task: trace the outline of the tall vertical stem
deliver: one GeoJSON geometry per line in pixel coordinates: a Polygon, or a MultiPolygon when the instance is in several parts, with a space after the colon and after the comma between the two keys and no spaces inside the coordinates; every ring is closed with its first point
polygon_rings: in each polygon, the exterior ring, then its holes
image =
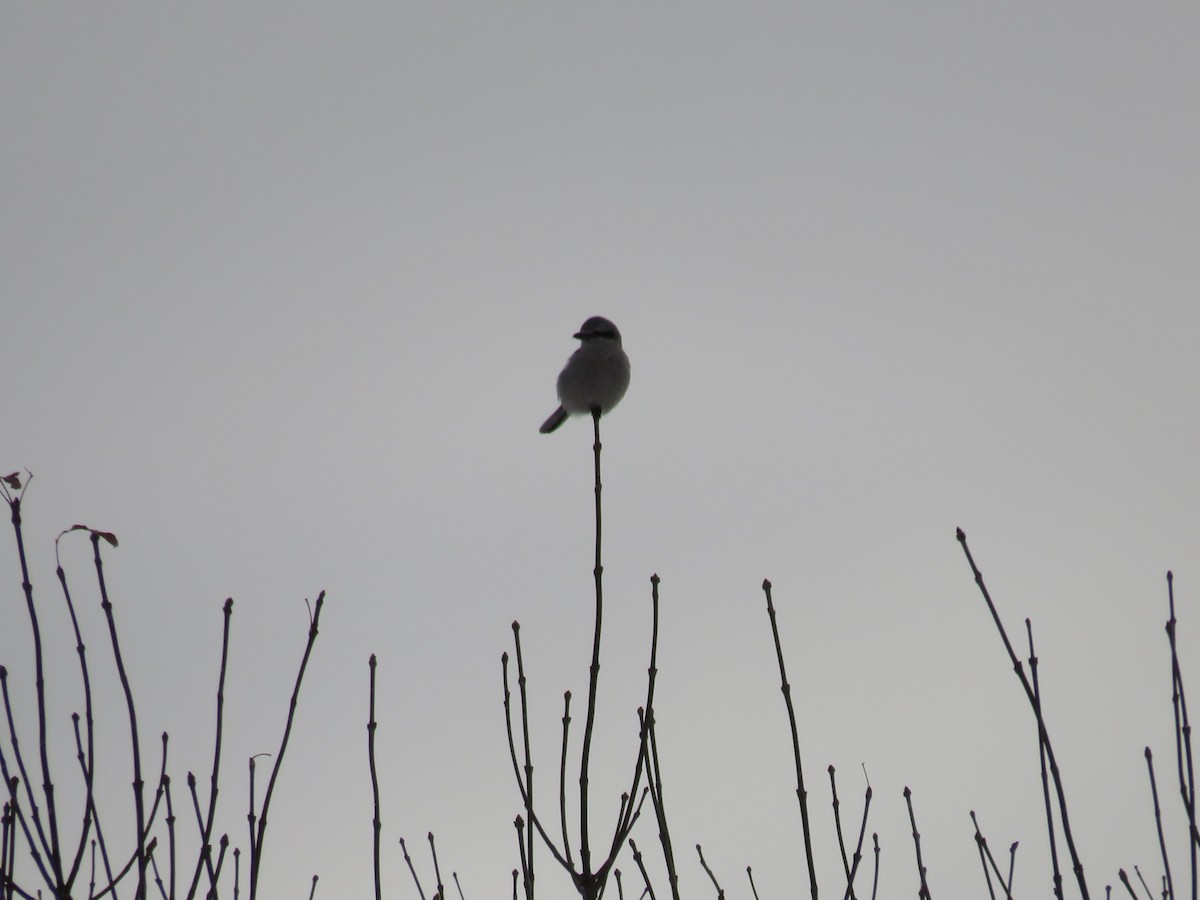
{"type": "Polygon", "coordinates": [[[91,537],[94,553],[94,560],[102,601],[102,608],[105,614],[119,677],[125,697],[128,711],[132,746],[133,779],[137,847],[136,854],[138,875],[135,893],[136,900],[146,900],[146,871],[147,861],[144,798],[144,782],[142,777],[140,747],[136,712],[131,687],[120,650],[112,608],[107,592],[99,546],[100,534],[92,532],[91,537]]]}
{"type": "Polygon", "coordinates": [[[380,799],[375,752],[375,738],[377,725],[375,715],[376,677],[377,660],[375,653],[369,656],[369,710],[368,733],[368,759],[374,807],[373,830],[373,868],[375,891],[375,900],[381,900],[381,889],[380,844],[381,830],[380,799]]]}
{"type": "Polygon", "coordinates": [[[600,408],[593,408],[594,442],[595,550],[594,572],[595,594],[595,617],[592,660],[590,668],[589,692],[585,731],[583,738],[580,781],[581,839],[581,860],[583,875],[591,875],[588,818],[588,773],[598,679],[603,600],[602,585],[602,561],[601,469],[600,408]]]}
{"type": "MultiPolygon", "coordinates": [[[[43,787],[50,830],[49,862],[59,889],[63,886],[62,858],[60,849],[54,788],[49,769],[43,655],[39,624],[35,608],[24,545],[21,514],[21,497],[17,496],[11,502],[11,519],[15,534],[22,577],[22,585],[32,629],[35,659],[35,681],[37,700],[40,762],[43,776],[43,787]]],[[[30,801],[36,820],[36,805],[30,801]]]]}

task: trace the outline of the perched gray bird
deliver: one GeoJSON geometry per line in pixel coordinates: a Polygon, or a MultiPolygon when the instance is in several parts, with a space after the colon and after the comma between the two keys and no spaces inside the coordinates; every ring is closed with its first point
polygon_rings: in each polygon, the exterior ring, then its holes
{"type": "Polygon", "coordinates": [[[553,432],[572,414],[590,413],[595,408],[606,414],[621,400],[627,390],[630,378],[630,363],[622,347],[621,335],[616,326],[606,318],[595,316],[588,319],[573,337],[581,341],[581,346],[571,355],[557,380],[557,393],[561,404],[539,428],[542,434],[553,432]]]}

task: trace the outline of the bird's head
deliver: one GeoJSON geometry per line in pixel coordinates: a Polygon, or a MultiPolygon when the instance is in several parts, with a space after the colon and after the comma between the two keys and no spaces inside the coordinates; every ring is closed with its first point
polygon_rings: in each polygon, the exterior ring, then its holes
{"type": "Polygon", "coordinates": [[[593,340],[602,339],[613,340],[620,346],[621,338],[619,330],[610,320],[600,316],[593,316],[586,320],[574,337],[585,343],[593,340]]]}

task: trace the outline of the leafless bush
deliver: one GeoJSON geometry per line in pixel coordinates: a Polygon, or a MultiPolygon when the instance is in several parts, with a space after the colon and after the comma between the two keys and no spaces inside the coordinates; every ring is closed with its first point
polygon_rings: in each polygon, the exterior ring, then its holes
{"type": "MultiPolygon", "coordinates": [[[[164,900],[178,896],[216,898],[221,885],[231,880],[233,897],[240,894],[240,849],[234,846],[232,867],[226,866],[230,841],[226,833],[213,840],[221,770],[225,681],[233,600],[226,599],[218,680],[214,748],[207,800],[202,800],[195,775],[188,771],[186,781],[197,834],[195,862],[181,860],[168,762],[168,734],[161,734],[161,760],[152,795],[148,796],[134,693],[123,660],[114,607],[104,573],[102,547],[118,547],[115,534],[77,524],[61,532],[55,546],[66,536],[81,533],[89,536],[107,632],[128,712],[134,813],[132,849],[122,849],[110,838],[118,829],[105,817],[102,827],[101,805],[95,792],[94,711],[88,657],[66,574],[60,563],[55,570],[73,627],[83,687],[83,716],[71,714],[82,792],[83,819],[76,837],[66,836],[61,803],[51,772],[45,669],[39,618],[25,551],[21,504],[31,476],[15,473],[0,479],[0,491],[10,509],[34,654],[37,716],[36,763],[26,757],[15,720],[6,669],[0,665],[0,682],[7,725],[7,745],[0,739],[0,769],[8,792],[0,818],[0,898],[32,898],[47,893],[54,898],[119,896],[121,889],[133,889],[135,900],[145,900],[153,886],[164,900]],[[42,783],[36,788],[29,772],[37,764],[42,783]]],[[[308,638],[291,697],[285,726],[260,807],[255,802],[255,758],[249,759],[249,898],[256,898],[269,812],[294,721],[300,688],[316,638],[324,597],[322,592],[311,609],[308,638]]]]}
{"type": "MultiPolygon", "coordinates": [[[[218,897],[222,889],[241,894],[241,849],[214,831],[221,773],[225,687],[233,601],[224,602],[212,764],[205,798],[193,773],[186,777],[196,851],[194,857],[181,852],[168,758],[168,735],[163,732],[157,774],[148,785],[134,694],[123,659],[116,614],[104,572],[104,553],[119,544],[114,534],[79,524],[62,531],[55,544],[76,534],[89,538],[105,627],[127,711],[133,795],[133,821],[122,842],[111,838],[119,828],[104,815],[96,794],[94,706],[88,656],[66,573],[60,563],[55,570],[74,634],[82,687],[82,711],[71,715],[82,822],[69,834],[52,772],[46,666],[39,617],[25,552],[21,505],[30,480],[27,473],[0,478],[0,492],[9,506],[21,577],[21,592],[32,636],[37,729],[35,741],[22,743],[5,668],[0,665],[0,687],[7,729],[0,736],[0,767],[6,794],[0,814],[0,900],[44,896],[98,900],[126,889],[142,900],[153,890],[166,900],[218,897]]],[[[516,678],[515,704],[507,651],[501,658],[507,744],[522,811],[514,820],[518,865],[512,872],[512,896],[535,900],[535,848],[541,845],[568,875],[583,900],[600,900],[612,874],[621,900],[626,888],[616,861],[627,845],[643,882],[640,896],[657,897],[643,854],[632,837],[647,798],[651,801],[671,900],[679,900],[679,874],[665,805],[663,767],[659,755],[654,706],[659,628],[659,577],[651,576],[651,640],[645,703],[638,709],[630,787],[620,797],[612,830],[597,853],[591,844],[589,768],[599,685],[603,606],[601,442],[598,416],[593,416],[595,509],[594,620],[586,714],[579,756],[577,844],[567,817],[572,695],[565,692],[558,762],[557,830],[547,824],[535,802],[535,775],[528,714],[528,684],[518,622],[512,624],[516,678]]],[[[1019,658],[961,528],[956,537],[1034,717],[1054,896],[1062,900],[1065,892],[1060,843],[1078,894],[1088,900],[1091,894],[1072,830],[1063,778],[1045,718],[1031,620],[1025,619],[1028,657],[1019,658]]],[[[1189,828],[1190,897],[1196,900],[1199,840],[1190,720],[1178,652],[1173,575],[1167,572],[1169,616],[1166,626],[1171,663],[1176,777],[1189,828]]],[[[297,673],[282,734],[260,804],[256,801],[256,757],[248,760],[249,810],[247,896],[257,897],[269,812],[294,722],[302,682],[316,640],[324,593],[311,608],[308,637],[297,673]]],[[[812,899],[819,896],[797,703],[788,677],[771,581],[762,584],[791,737],[802,838],[812,899]]],[[[835,768],[828,766],[832,820],[842,866],[835,890],[846,900],[865,900],[864,849],[873,794],[869,781],[852,850],[844,834],[835,768]]],[[[372,784],[375,896],[381,900],[380,867],[382,823],[376,755],[376,656],[369,659],[368,762],[372,784]]],[[[1018,843],[1010,844],[1006,866],[996,859],[972,809],[970,816],[988,896],[1011,898],[1018,843]]],[[[1147,746],[1145,756],[1162,865],[1160,897],[1170,900],[1177,895],[1163,825],[1153,754],[1147,746]]],[[[911,790],[902,792],[911,825],[918,897],[932,896],[911,790]]],[[[433,833],[427,835],[434,880],[433,900],[445,900],[446,892],[433,833]]],[[[726,895],[718,875],[696,843],[699,864],[720,900],[726,895]]],[[[873,864],[870,898],[876,898],[881,850],[878,835],[872,832],[873,864]]],[[[427,896],[403,838],[399,844],[421,900],[427,896]]],[[[1125,868],[1116,877],[1131,898],[1137,896],[1125,868]]],[[[1147,897],[1155,896],[1138,866],[1133,872],[1147,897]]],[[[759,897],[749,865],[745,870],[755,900],[759,897]]],[[[464,897],[457,873],[451,872],[460,900],[464,897]]]]}

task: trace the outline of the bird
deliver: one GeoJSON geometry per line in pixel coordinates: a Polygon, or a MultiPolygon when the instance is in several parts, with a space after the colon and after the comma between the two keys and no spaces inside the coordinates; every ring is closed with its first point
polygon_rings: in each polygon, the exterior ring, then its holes
{"type": "Polygon", "coordinates": [[[622,346],[621,333],[611,321],[601,316],[594,316],[587,319],[573,337],[581,342],[581,346],[571,355],[558,377],[556,387],[560,405],[540,427],[540,433],[546,434],[555,431],[571,415],[598,411],[603,414],[611,411],[626,393],[630,379],[630,362],[622,346]]]}

